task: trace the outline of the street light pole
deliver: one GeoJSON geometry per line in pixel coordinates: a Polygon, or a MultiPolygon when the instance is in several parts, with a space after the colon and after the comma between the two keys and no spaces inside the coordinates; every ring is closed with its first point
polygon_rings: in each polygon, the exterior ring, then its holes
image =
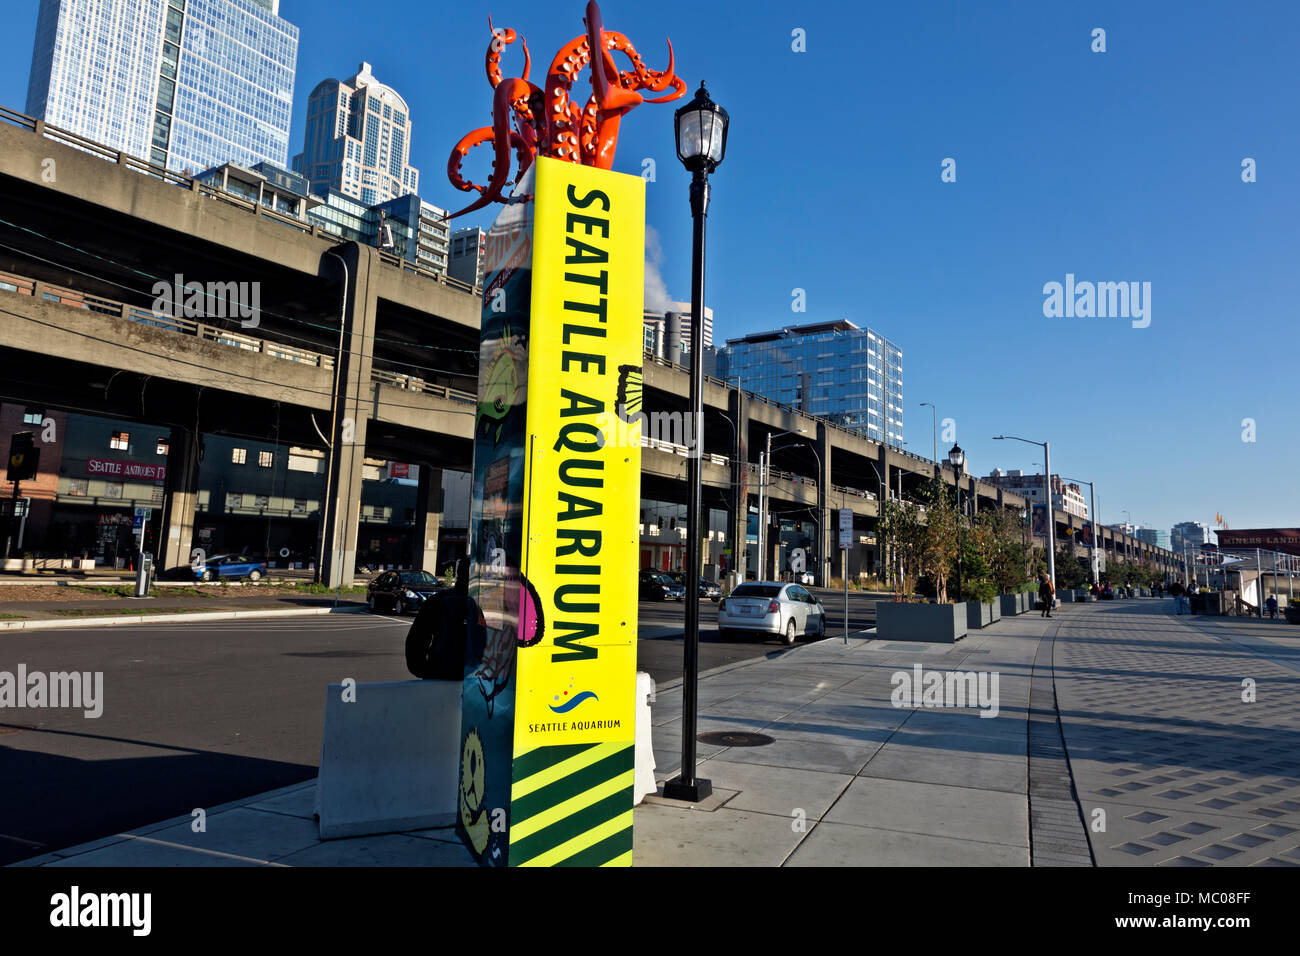
{"type": "Polygon", "coordinates": [[[1056,581],[1055,566],[1055,520],[1051,486],[1050,447],[1050,442],[1038,442],[1013,436],[1001,436],[994,436],[994,440],[1015,440],[1037,445],[1044,449],[1044,466],[1045,506],[1047,510],[1048,540],[1047,546],[1048,568],[1048,575],[1054,586],[1056,581]]]}
{"type": "Polygon", "coordinates": [[[698,698],[700,541],[700,515],[702,502],[703,328],[705,293],[705,230],[709,198],[709,175],[721,162],[725,154],[728,113],[711,101],[703,83],[692,101],[675,112],[677,155],[691,175],[690,202],[693,221],[693,244],[691,298],[690,400],[697,445],[688,453],[687,564],[685,570],[686,602],[682,729],[682,758],[679,776],[665,783],[664,797],[698,803],[712,794],[710,780],[696,778],[696,734],[698,698]]]}
{"type": "Polygon", "coordinates": [[[956,490],[958,525],[958,555],[956,565],[956,581],[957,603],[961,602],[962,598],[961,579],[961,569],[964,543],[963,524],[964,513],[962,508],[961,493],[961,478],[963,471],[965,452],[955,443],[948,456],[954,471],[954,482],[956,490]]]}
{"type": "Polygon", "coordinates": [[[932,449],[933,459],[938,467],[937,448],[937,412],[936,408],[932,403],[926,402],[922,402],[920,407],[931,407],[932,411],[932,435],[933,447],[932,449]]]}
{"type": "Polygon", "coordinates": [[[1081,484],[1087,483],[1090,488],[1090,511],[1089,516],[1092,530],[1090,559],[1092,572],[1091,577],[1094,585],[1099,585],[1099,567],[1097,555],[1098,523],[1095,501],[1095,487],[1093,482],[1074,478],[1063,478],[1063,481],[1069,481],[1081,484]]]}

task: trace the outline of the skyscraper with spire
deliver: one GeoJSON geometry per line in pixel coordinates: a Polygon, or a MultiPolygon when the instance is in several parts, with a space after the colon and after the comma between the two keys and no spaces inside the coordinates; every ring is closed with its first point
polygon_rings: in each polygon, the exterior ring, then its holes
{"type": "Polygon", "coordinates": [[[370,207],[418,191],[419,171],[408,164],[412,125],[407,103],[395,90],[375,79],[369,63],[363,62],[354,76],[346,80],[327,79],[318,84],[309,97],[303,152],[295,157],[293,169],[310,181],[314,193],[333,189],[370,207]]]}

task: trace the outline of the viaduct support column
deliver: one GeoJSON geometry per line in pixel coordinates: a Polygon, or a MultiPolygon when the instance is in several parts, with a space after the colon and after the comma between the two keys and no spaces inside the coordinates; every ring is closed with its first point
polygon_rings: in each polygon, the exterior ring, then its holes
{"type": "Polygon", "coordinates": [[[169,569],[191,563],[199,484],[198,438],[190,430],[174,429],[171,432],[164,492],[165,526],[162,531],[162,542],[159,555],[160,569],[169,569]]]}
{"type": "Polygon", "coordinates": [[[832,528],[836,527],[830,507],[831,444],[826,423],[819,421],[817,425],[816,448],[819,464],[817,514],[817,538],[815,550],[819,567],[812,570],[816,581],[823,587],[828,587],[837,555],[834,544],[838,539],[838,532],[832,533],[832,528]]]}
{"type": "Polygon", "coordinates": [[[331,425],[327,496],[321,579],[331,588],[352,585],[354,578],[368,418],[373,390],[371,375],[377,299],[371,284],[380,265],[377,249],[353,242],[336,248],[322,258],[321,275],[341,275],[345,264],[347,271],[343,308],[342,349],[337,358],[333,414],[331,425]]]}
{"type": "Polygon", "coordinates": [[[748,427],[749,400],[744,393],[737,389],[728,391],[728,414],[735,427],[734,443],[730,453],[731,461],[730,525],[729,530],[732,552],[729,568],[739,572],[739,581],[748,578],[746,557],[748,517],[749,475],[747,467],[748,455],[748,427]]]}
{"type": "Polygon", "coordinates": [[[439,570],[437,566],[440,525],[443,509],[442,470],[422,463],[419,466],[417,499],[412,551],[412,567],[437,575],[439,570]]]}

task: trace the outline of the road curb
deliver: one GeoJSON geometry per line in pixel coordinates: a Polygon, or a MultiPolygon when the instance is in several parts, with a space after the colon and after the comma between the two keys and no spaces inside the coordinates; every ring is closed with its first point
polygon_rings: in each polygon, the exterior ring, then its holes
{"type": "Polygon", "coordinates": [[[359,613],[368,610],[363,606],[351,607],[268,610],[199,612],[191,613],[134,615],[23,621],[0,621],[0,632],[64,628],[104,627],[148,623],[165,623],[207,621],[221,621],[288,616],[308,616],[341,613],[359,613]]]}
{"type": "MultiPolygon", "coordinates": [[[[764,656],[737,661],[704,671],[700,671],[697,678],[701,680],[755,664],[772,660],[795,652],[805,648],[814,647],[826,640],[842,640],[842,636],[826,637],[813,642],[780,649],[764,656]]],[[[680,677],[661,683],[655,683],[655,693],[672,691],[682,685],[684,678],[680,677]]],[[[864,636],[870,633],[874,635],[870,639],[874,639],[875,627],[849,633],[851,638],[864,636]]]]}

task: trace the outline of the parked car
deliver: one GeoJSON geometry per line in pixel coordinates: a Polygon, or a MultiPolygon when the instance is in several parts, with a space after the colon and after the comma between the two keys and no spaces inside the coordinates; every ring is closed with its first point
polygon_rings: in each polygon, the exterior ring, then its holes
{"type": "Polygon", "coordinates": [[[725,598],[718,602],[718,628],[722,635],[751,632],[780,635],[785,645],[793,645],[798,634],[810,637],[823,637],[826,632],[826,613],[818,598],[800,584],[776,582],[748,582],[738,586],[725,598]]]}
{"type": "Polygon", "coordinates": [[[670,600],[685,601],[685,590],[684,586],[675,582],[665,573],[648,569],[641,571],[639,579],[639,597],[643,600],[670,600]]]}
{"type": "MultiPolygon", "coordinates": [[[[699,579],[699,599],[719,600],[721,596],[721,590],[718,584],[699,579]]],[[[685,572],[677,572],[665,572],[670,579],[675,583],[682,586],[684,593],[685,589],[685,572]]]]}
{"type": "Polygon", "coordinates": [[[246,579],[252,582],[257,582],[265,576],[267,566],[265,561],[254,559],[242,554],[224,554],[207,557],[203,563],[190,567],[195,580],[209,582],[219,579],[246,579]]]}
{"type": "Polygon", "coordinates": [[[445,585],[428,571],[387,571],[376,576],[367,586],[367,604],[372,614],[387,610],[400,616],[408,612],[416,612],[430,596],[445,589],[445,585]]]}

